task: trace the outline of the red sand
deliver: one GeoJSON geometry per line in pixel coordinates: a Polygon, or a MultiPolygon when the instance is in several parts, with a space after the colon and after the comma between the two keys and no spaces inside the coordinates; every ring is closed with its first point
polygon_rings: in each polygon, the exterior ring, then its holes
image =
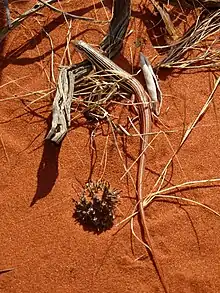
{"type": "MultiPolygon", "coordinates": [[[[98,235],[85,231],[72,217],[74,207],[72,199],[77,200],[84,184],[92,171],[92,179],[98,179],[104,171],[104,179],[109,181],[112,187],[122,190],[121,201],[117,213],[116,224],[130,214],[135,204],[135,194],[129,178],[120,179],[124,172],[113,140],[100,135],[96,138],[97,159],[91,172],[91,153],[88,126],[83,126],[70,130],[61,147],[55,147],[50,144],[44,144],[44,138],[50,125],[51,101],[53,95],[30,105],[31,111],[17,98],[1,102],[0,131],[1,181],[0,212],[1,217],[0,269],[13,268],[15,270],[0,275],[0,291],[8,293],[45,292],[164,292],[154,267],[142,244],[132,237],[129,224],[118,231],[117,227],[98,235]],[[107,163],[105,171],[102,161],[103,151],[107,143],[107,163]]],[[[146,211],[146,218],[159,263],[160,263],[169,292],[220,292],[219,263],[220,237],[219,238],[220,219],[215,215],[200,207],[162,201],[154,201],[146,211]]],[[[63,17],[45,8],[10,34],[0,48],[1,87],[0,98],[4,99],[31,92],[50,88],[51,47],[49,39],[42,30],[43,26],[52,39],[54,48],[54,70],[57,78],[58,69],[65,47],[67,27],[63,17]]],[[[145,192],[149,193],[172,154],[168,139],[175,150],[178,146],[184,130],[198,115],[213,88],[213,72],[185,70],[181,72],[162,70],[159,75],[164,101],[160,118],[164,126],[160,126],[161,130],[174,131],[157,136],[148,155],[145,183],[145,192]]],[[[170,168],[166,178],[174,185],[188,181],[215,178],[219,177],[220,156],[219,99],[220,90],[216,91],[214,101],[202,119],[193,131],[170,168]]],[[[140,49],[133,43],[141,38],[144,44],[142,49],[149,58],[153,58],[156,54],[149,37],[151,30],[147,32],[146,25],[152,27],[152,23],[145,19],[150,16],[148,11],[144,17],[140,11],[145,1],[135,1],[132,5],[132,15],[130,26],[134,32],[126,38],[122,53],[115,61],[131,73],[131,51],[135,60],[133,65],[138,66],[138,53],[140,49]]],[[[83,39],[91,43],[98,44],[108,26],[93,25],[83,21],[72,21],[72,38],[83,39]]],[[[219,194],[220,188],[216,187],[190,189],[175,195],[194,199],[207,205],[220,212],[219,194]]],[[[105,11],[97,0],[95,16],[93,1],[61,1],[65,11],[70,11],[75,14],[106,19],[105,11]]],[[[33,5],[35,0],[23,2],[11,1],[10,6],[13,18],[33,5]]],[[[127,150],[130,157],[128,163],[132,163],[138,152],[139,139],[128,140],[127,150]]],[[[70,51],[73,62],[79,61],[79,55],[71,46],[70,51]]],[[[109,16],[112,1],[104,1],[109,16]]],[[[138,224],[135,218],[135,230],[140,237],[138,224]]],[[[40,96],[32,96],[27,98],[30,102],[40,96]]],[[[134,167],[131,174],[135,177],[136,171],[134,167]]],[[[155,125],[154,131],[160,131],[155,125]]]]}

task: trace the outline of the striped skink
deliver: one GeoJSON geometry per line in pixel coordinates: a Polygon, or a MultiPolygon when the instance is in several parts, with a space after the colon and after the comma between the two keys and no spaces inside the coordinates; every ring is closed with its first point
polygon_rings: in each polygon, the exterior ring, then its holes
{"type": "Polygon", "coordinates": [[[139,207],[141,219],[142,224],[144,232],[144,240],[147,245],[157,272],[165,292],[168,292],[161,268],[154,251],[149,232],[146,223],[143,204],[143,182],[144,176],[146,155],[145,152],[148,146],[148,134],[151,129],[151,99],[142,86],[139,81],[130,74],[125,71],[104,55],[98,50],[92,47],[83,41],[74,41],[75,47],[80,51],[85,54],[89,61],[96,66],[99,70],[103,70],[111,73],[114,79],[118,80],[119,85],[126,90],[133,92],[136,96],[140,127],[140,150],[138,162],[138,168],[136,184],[139,207]]]}
{"type": "Polygon", "coordinates": [[[145,152],[148,145],[148,134],[151,128],[151,115],[150,98],[139,81],[130,74],[125,71],[104,55],[99,51],[86,43],[80,40],[81,41],[74,41],[74,44],[77,49],[85,54],[89,61],[93,64],[100,70],[104,70],[112,74],[113,77],[118,80],[120,86],[125,89],[135,93],[136,98],[138,106],[138,110],[140,125],[140,153],[138,169],[137,178],[137,193],[141,216],[142,220],[142,224],[144,228],[145,232],[145,240],[150,246],[149,239],[148,229],[146,229],[145,218],[143,204],[143,182],[146,156],[145,152]]]}

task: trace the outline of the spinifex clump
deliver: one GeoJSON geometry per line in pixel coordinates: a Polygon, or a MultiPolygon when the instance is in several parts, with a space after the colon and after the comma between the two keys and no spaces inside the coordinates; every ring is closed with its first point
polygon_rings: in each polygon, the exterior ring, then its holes
{"type": "Polygon", "coordinates": [[[83,193],[78,202],[76,202],[74,216],[79,223],[83,225],[86,229],[95,231],[95,232],[99,233],[109,229],[113,226],[113,222],[115,217],[114,215],[115,207],[118,202],[119,198],[119,191],[114,189],[110,189],[110,183],[102,181],[98,181],[96,182],[88,182],[85,186],[83,193]]]}

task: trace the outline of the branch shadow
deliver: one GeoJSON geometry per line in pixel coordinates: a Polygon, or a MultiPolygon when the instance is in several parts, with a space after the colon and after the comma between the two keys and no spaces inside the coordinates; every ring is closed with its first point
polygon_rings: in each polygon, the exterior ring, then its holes
{"type": "Polygon", "coordinates": [[[148,35],[153,46],[162,46],[167,44],[165,37],[165,28],[164,24],[161,20],[161,18],[159,14],[154,14],[150,11],[148,7],[144,6],[140,11],[132,11],[132,16],[141,20],[146,27],[147,29],[148,35]]]}
{"type": "MultiPolygon", "coordinates": [[[[6,24],[5,17],[5,12],[3,4],[3,2],[0,2],[0,28],[1,28],[6,24]]],[[[3,49],[4,51],[5,40],[3,40],[0,45],[0,60],[3,59],[3,49]]],[[[0,68],[0,80],[1,82],[1,77],[3,68],[1,66],[0,68]]]]}
{"type": "MultiPolygon", "coordinates": [[[[40,164],[38,169],[37,176],[37,188],[34,196],[30,205],[31,208],[36,202],[45,197],[50,193],[54,186],[59,173],[58,166],[59,152],[60,154],[61,145],[56,145],[50,141],[45,139],[44,143],[44,147],[42,156],[40,164]]],[[[50,115],[47,122],[48,124],[48,130],[50,127],[51,115],[50,115]]]]}
{"type": "MultiPolygon", "coordinates": [[[[31,50],[37,47],[44,39],[48,37],[46,33],[47,32],[48,34],[64,23],[66,21],[63,15],[60,15],[52,21],[43,27],[36,35],[26,42],[20,46],[8,52],[4,58],[0,56],[0,66],[3,68],[7,67],[10,64],[15,64],[19,65],[32,64],[33,62],[37,62],[42,60],[43,59],[47,56],[51,54],[51,51],[46,52],[42,54],[42,56],[35,57],[31,58],[17,58],[28,50],[31,50]]],[[[74,11],[72,11],[68,12],[75,15],[82,16],[87,13],[94,9],[94,6],[95,5],[91,5],[86,8],[79,9],[74,11]]],[[[54,53],[55,52],[64,46],[66,44],[62,44],[54,48],[54,53]]],[[[99,3],[98,2],[95,6],[97,8],[101,8],[103,4],[99,3]]],[[[80,32],[79,35],[83,34],[85,32],[80,32]]],[[[108,7],[110,6],[108,2],[108,7]]]]}

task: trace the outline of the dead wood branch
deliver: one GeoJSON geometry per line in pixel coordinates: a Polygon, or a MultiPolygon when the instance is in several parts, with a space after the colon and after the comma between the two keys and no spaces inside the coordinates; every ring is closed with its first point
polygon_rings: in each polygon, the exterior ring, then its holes
{"type": "MultiPolygon", "coordinates": [[[[70,89],[75,88],[72,84],[81,78],[89,73],[93,69],[91,62],[87,60],[69,67],[64,67],[61,71],[58,84],[57,91],[53,104],[52,121],[52,126],[46,138],[56,143],[60,143],[67,132],[67,129],[70,125],[70,109],[71,103],[67,96],[63,94],[66,87],[66,79],[68,80],[70,89]]],[[[101,48],[106,54],[109,58],[113,58],[120,52],[122,45],[123,39],[127,30],[128,25],[130,17],[131,9],[131,5],[130,0],[115,0],[114,5],[113,16],[110,24],[109,31],[107,35],[103,40],[100,45],[101,48]]],[[[73,94],[72,97],[73,100],[73,94]]]]}

